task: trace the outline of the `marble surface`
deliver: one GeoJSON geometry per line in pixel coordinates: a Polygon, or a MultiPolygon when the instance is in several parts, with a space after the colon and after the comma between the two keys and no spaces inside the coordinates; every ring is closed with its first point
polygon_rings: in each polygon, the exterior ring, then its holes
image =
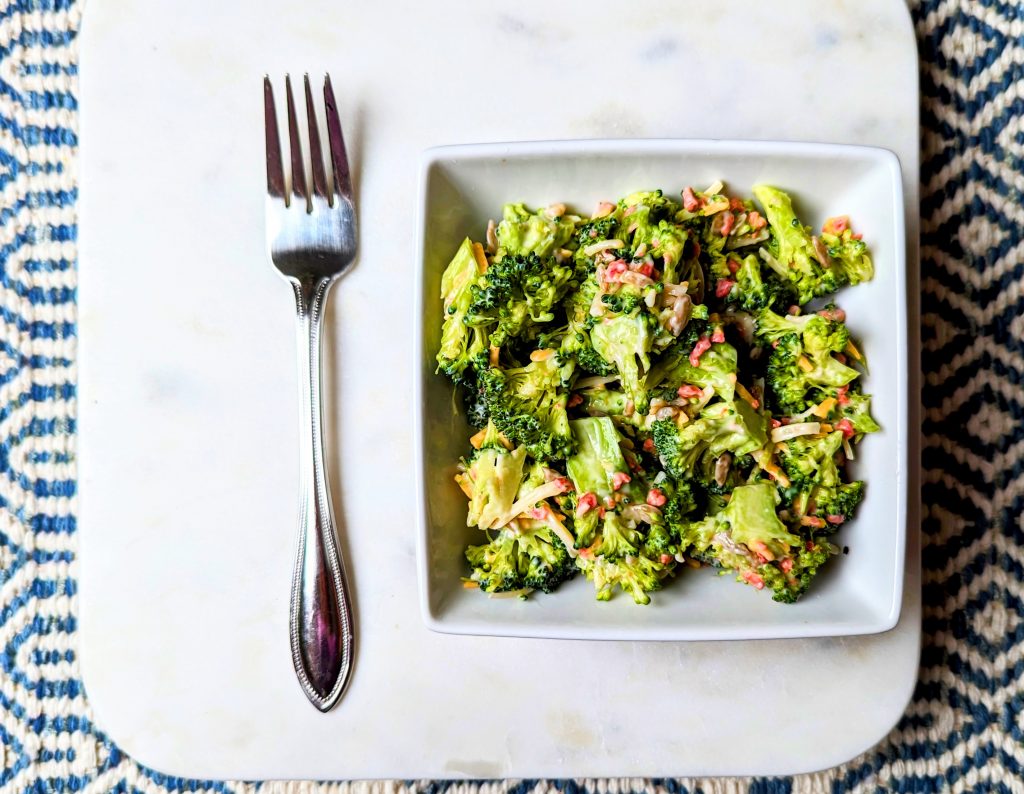
{"type": "MultiPolygon", "coordinates": [[[[921,610],[916,511],[911,499],[907,578],[901,622],[893,632],[862,638],[746,643],[601,643],[444,636],[425,630],[417,606],[412,432],[414,219],[419,153],[436,144],[583,137],[718,137],[871,143],[894,149],[904,166],[908,237],[917,240],[917,64],[911,21],[900,0],[808,0],[645,3],[634,8],[589,2],[492,4],[305,2],[300,9],[262,0],[219,3],[93,0],[83,29],[79,412],[81,656],[85,683],[99,725],[143,764],[192,777],[290,778],[576,776],[793,773],[840,763],[879,740],[900,716],[915,684],[921,610]],[[267,264],[263,250],[262,75],[308,70],[333,75],[356,173],[362,237],[360,265],[336,289],[327,322],[333,478],[353,583],[359,646],[352,686],[337,710],[324,717],[308,705],[292,675],[287,638],[287,605],[297,490],[297,429],[290,292],[267,264]]],[[[916,297],[911,299],[911,350],[916,340],[916,297]]]]}

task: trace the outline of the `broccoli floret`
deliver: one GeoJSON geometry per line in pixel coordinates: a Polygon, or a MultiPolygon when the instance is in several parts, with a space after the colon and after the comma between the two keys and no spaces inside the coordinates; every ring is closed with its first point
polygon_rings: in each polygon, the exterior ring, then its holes
{"type": "Polygon", "coordinates": [[[780,603],[793,604],[805,593],[821,567],[836,553],[834,549],[828,542],[811,540],[802,545],[794,555],[762,565],[757,570],[757,574],[764,586],[773,591],[773,600],[780,603]]]}
{"type": "Polygon", "coordinates": [[[511,338],[535,338],[538,325],[554,320],[553,310],[571,285],[575,274],[573,268],[549,258],[543,260],[534,253],[519,254],[506,254],[493,262],[471,287],[472,299],[466,318],[467,324],[475,328],[487,328],[490,334],[490,344],[501,348],[511,338]]]}
{"type": "Polygon", "coordinates": [[[532,214],[522,203],[505,205],[503,209],[503,219],[498,225],[496,231],[498,243],[497,259],[501,259],[508,255],[517,255],[533,254],[542,259],[550,256],[569,241],[575,228],[575,219],[571,216],[552,217],[543,210],[532,214]]]}
{"type": "Polygon", "coordinates": [[[569,421],[574,442],[575,452],[566,462],[566,469],[578,495],[593,493],[601,503],[619,493],[636,496],[632,482],[623,482],[621,475],[628,473],[629,469],[621,449],[621,437],[611,418],[595,416],[569,421]]]}
{"type": "Polygon", "coordinates": [[[674,569],[674,563],[664,563],[641,554],[630,555],[614,559],[584,551],[576,559],[577,566],[595,586],[597,601],[608,601],[617,587],[630,594],[638,605],[645,605],[650,603],[650,593],[661,588],[663,579],[674,569]]]}
{"type": "MultiPolygon", "coordinates": [[[[849,483],[841,483],[831,488],[822,489],[815,494],[817,513],[824,516],[840,516],[844,521],[852,517],[857,507],[863,498],[865,485],[863,481],[854,481],[849,483]]],[[[835,524],[828,522],[827,527],[836,528],[835,524]]]]}
{"type": "Polygon", "coordinates": [[[457,481],[470,498],[467,525],[487,529],[493,527],[496,521],[507,513],[513,504],[522,479],[526,453],[525,448],[520,447],[510,450],[504,446],[499,432],[493,423],[489,423],[480,449],[475,452],[465,472],[456,476],[457,481]]]}
{"type": "Polygon", "coordinates": [[[880,431],[880,427],[870,415],[870,397],[851,388],[846,395],[845,404],[840,404],[840,411],[843,418],[849,421],[854,431],[858,435],[880,431]]]}
{"type": "Polygon", "coordinates": [[[848,219],[832,219],[826,226],[821,235],[821,240],[825,247],[833,267],[842,270],[848,283],[854,285],[870,280],[873,276],[873,264],[864,242],[854,238],[852,230],[849,226],[848,219]],[[841,220],[842,231],[836,231],[836,220],[841,220]]]}
{"type": "Polygon", "coordinates": [[[832,354],[844,350],[849,340],[849,334],[844,324],[813,315],[790,319],[765,309],[757,315],[757,336],[771,341],[773,346],[766,370],[766,379],[770,401],[779,412],[785,414],[800,413],[817,402],[824,395],[834,395],[837,389],[847,385],[859,376],[858,372],[837,360],[832,354]]]}
{"type": "Polygon", "coordinates": [[[488,417],[505,436],[526,448],[531,456],[540,460],[564,458],[572,452],[573,442],[566,409],[567,395],[561,389],[561,379],[556,357],[552,355],[544,360],[532,362],[525,367],[503,370],[494,367],[484,370],[478,377],[479,398],[484,403],[488,417]]]}
{"type": "Polygon", "coordinates": [[[727,342],[714,344],[700,356],[698,367],[692,364],[690,358],[693,345],[687,341],[677,342],[665,352],[660,361],[652,367],[645,383],[648,390],[659,388],[673,394],[683,383],[704,387],[711,386],[719,397],[730,402],[734,397],[737,372],[737,350],[727,342]]]}
{"type": "Polygon", "coordinates": [[[470,239],[466,238],[442,275],[441,284],[441,294],[444,310],[440,348],[437,355],[438,369],[458,384],[472,381],[474,372],[486,365],[488,346],[488,336],[485,329],[468,327],[466,322],[479,274],[479,268],[470,239]]]}
{"type": "Polygon", "coordinates": [[[709,455],[714,459],[727,452],[737,456],[746,455],[764,446],[767,440],[764,418],[742,400],[728,402],[716,402],[706,407],[696,419],[679,428],[674,421],[668,419],[655,421],[652,426],[653,438],[658,455],[668,475],[678,481],[686,481],[697,476],[695,469],[702,456],[709,455]]]}
{"type": "Polygon", "coordinates": [[[611,375],[615,373],[615,369],[614,365],[604,360],[596,351],[588,341],[580,345],[575,352],[575,359],[579,367],[583,370],[594,375],[605,376],[611,375]]]}
{"type": "Polygon", "coordinates": [[[488,593],[505,592],[526,589],[534,589],[549,593],[575,574],[575,566],[563,543],[550,529],[539,522],[536,527],[524,527],[519,530],[502,529],[489,543],[467,547],[465,555],[472,569],[470,581],[476,582],[481,590],[488,593]]]}
{"type": "Polygon", "coordinates": [[[755,553],[776,560],[786,555],[791,548],[800,546],[802,540],[791,533],[778,517],[776,510],[778,496],[774,485],[766,481],[738,487],[732,493],[729,503],[720,515],[728,527],[729,538],[734,543],[742,544],[755,553]]]}
{"type": "Polygon", "coordinates": [[[772,237],[767,249],[781,270],[780,275],[790,282],[797,295],[798,304],[802,305],[816,297],[831,293],[848,283],[847,275],[843,269],[828,266],[820,260],[821,255],[816,248],[809,228],[802,225],[795,214],[790,197],[782,191],[772,187],[762,185],[754,187],[753,194],[763,206],[772,232],[772,237]]]}
{"type": "Polygon", "coordinates": [[[685,549],[681,536],[689,521],[687,516],[696,509],[696,503],[692,489],[688,483],[674,483],[669,479],[665,479],[653,486],[666,497],[666,502],[660,509],[660,518],[652,522],[642,547],[642,553],[652,559],[660,560],[664,554],[673,557],[685,549]]]}
{"type": "Polygon", "coordinates": [[[623,417],[629,398],[624,392],[612,389],[590,389],[580,393],[583,400],[582,407],[586,413],[592,416],[602,416],[623,417]]]}
{"type": "Polygon", "coordinates": [[[621,517],[617,512],[607,511],[600,523],[601,527],[598,543],[590,549],[597,555],[607,560],[617,560],[637,554],[642,540],[642,533],[637,529],[628,527],[621,517]]]}
{"type": "Polygon", "coordinates": [[[791,285],[785,284],[773,274],[763,274],[758,257],[749,255],[742,260],[734,277],[735,286],[726,298],[726,302],[738,304],[745,310],[753,312],[765,308],[774,308],[781,309],[793,304],[797,297],[791,285]]]}
{"type": "Polygon", "coordinates": [[[834,486],[839,480],[838,469],[833,458],[841,447],[843,435],[837,431],[821,436],[800,436],[779,445],[781,463],[793,486],[803,489],[808,489],[816,485],[834,486]]]}
{"type": "Polygon", "coordinates": [[[575,563],[560,538],[546,526],[532,529],[522,529],[519,536],[519,545],[522,552],[528,559],[526,570],[523,579],[523,586],[547,593],[553,592],[561,583],[575,576],[576,570],[575,563]]]}
{"type": "Polygon", "coordinates": [[[639,292],[634,289],[628,289],[624,288],[614,293],[609,293],[602,295],[601,300],[604,305],[612,312],[616,314],[629,314],[641,307],[644,303],[644,296],[639,292]]]}
{"type": "Polygon", "coordinates": [[[591,329],[591,339],[594,349],[601,358],[614,364],[623,389],[633,401],[637,411],[646,414],[650,400],[643,382],[651,365],[649,355],[652,349],[653,333],[657,324],[655,318],[645,310],[635,314],[604,318],[591,329]]]}

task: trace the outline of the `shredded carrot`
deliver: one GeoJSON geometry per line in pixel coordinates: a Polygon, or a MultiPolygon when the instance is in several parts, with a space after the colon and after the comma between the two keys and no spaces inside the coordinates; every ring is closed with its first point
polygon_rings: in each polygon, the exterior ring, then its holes
{"type": "Polygon", "coordinates": [[[473,253],[479,269],[480,273],[485,273],[488,268],[488,264],[483,246],[479,243],[473,242],[472,247],[473,253]]]}
{"type": "Polygon", "coordinates": [[[814,368],[810,361],[805,356],[801,355],[797,361],[798,366],[806,372],[811,372],[814,368]]]}
{"type": "Polygon", "coordinates": [[[456,482],[467,498],[472,499],[473,495],[471,484],[468,477],[464,474],[457,474],[454,478],[456,482]]]}
{"type": "Polygon", "coordinates": [[[858,361],[863,362],[863,356],[854,344],[852,340],[848,340],[845,350],[851,357],[858,361]]]}
{"type": "Polygon", "coordinates": [[[752,406],[754,409],[758,409],[760,406],[759,402],[741,383],[737,382],[735,385],[735,389],[742,399],[752,406]]]}

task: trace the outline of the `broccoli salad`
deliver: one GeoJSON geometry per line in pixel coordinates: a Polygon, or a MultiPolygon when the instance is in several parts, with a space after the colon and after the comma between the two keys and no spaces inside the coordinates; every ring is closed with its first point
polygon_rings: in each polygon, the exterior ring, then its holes
{"type": "Polygon", "coordinates": [[[466,587],[512,598],[551,592],[579,573],[592,582],[600,601],[621,589],[641,605],[682,569],[710,566],[787,604],[799,599],[837,548],[830,537],[853,516],[866,486],[850,478],[846,468],[863,436],[879,430],[860,382],[868,364],[845,325],[845,312],[830,300],[837,289],[871,279],[874,268],[866,246],[845,215],[828,219],[818,234],[800,221],[786,192],[764,185],[753,188],[753,199],[729,196],[718,182],[702,192],[687,186],[677,200],[658,191],[632,193],[616,203],[601,202],[590,218],[574,214],[560,203],[533,212],[522,204],[505,205],[500,223],[489,222],[483,243],[464,240],[442,276],[441,293],[444,309],[437,368],[459,388],[475,434],[454,478],[468,500],[468,524],[481,530],[478,543],[467,548],[466,587]]]}

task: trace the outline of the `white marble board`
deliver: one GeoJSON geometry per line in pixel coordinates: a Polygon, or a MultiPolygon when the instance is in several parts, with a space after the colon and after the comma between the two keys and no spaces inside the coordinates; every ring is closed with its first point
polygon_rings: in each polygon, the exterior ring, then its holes
{"type": "MultiPolygon", "coordinates": [[[[410,386],[418,370],[411,343],[417,165],[423,148],[446,143],[592,137],[691,137],[807,140],[875,144],[895,150],[904,168],[908,235],[917,236],[918,109],[916,49],[909,15],[901,0],[811,0],[617,3],[576,0],[503,4],[225,0],[219,3],[93,0],[87,8],[82,43],[79,474],[81,653],[86,689],[99,726],[139,761],[167,772],[203,778],[555,777],[795,773],[842,763],[880,739],[901,715],[916,680],[921,618],[914,471],[910,472],[910,543],[902,620],[893,632],[864,638],[736,643],[603,643],[445,636],[425,630],[417,601],[410,386]],[[307,703],[292,675],[286,629],[298,466],[291,294],[267,264],[263,250],[262,75],[330,71],[337,87],[359,191],[362,243],[360,264],[335,292],[328,320],[333,475],[356,597],[359,650],[352,686],[337,710],[324,717],[307,703]]],[[[916,242],[910,243],[909,294],[917,296],[916,242]]],[[[910,343],[916,351],[916,300],[912,297],[910,343]]]]}

